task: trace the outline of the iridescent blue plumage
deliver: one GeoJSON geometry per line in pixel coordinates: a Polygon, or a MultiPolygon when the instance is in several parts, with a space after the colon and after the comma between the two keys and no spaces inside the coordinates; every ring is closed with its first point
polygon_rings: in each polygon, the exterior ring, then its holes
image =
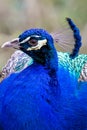
{"type": "Polygon", "coordinates": [[[50,34],[43,30],[39,29],[31,29],[25,33],[25,32],[19,37],[20,41],[19,39],[18,45],[20,48],[22,50],[34,59],[33,64],[32,64],[22,71],[21,72],[10,75],[7,79],[3,80],[0,86],[1,91],[0,92],[0,127],[5,130],[86,130],[87,128],[87,105],[86,107],[87,99],[87,84],[86,82],[81,84],[80,88],[78,87],[78,83],[75,77],[71,74],[62,66],[58,66],[58,61],[57,54],[56,50],[54,46],[53,39],[50,34]],[[38,44],[35,44],[35,40],[35,39],[31,40],[32,35],[36,37],[41,35],[42,39],[43,40],[36,40],[38,44]],[[29,47],[24,46],[25,43],[21,42],[24,41],[24,39],[29,45],[29,47]],[[37,45],[40,43],[42,43],[39,50],[37,45]],[[27,37],[31,37],[27,40],[29,41],[25,40],[27,37]],[[45,39],[46,44],[43,44],[43,43],[45,39]],[[30,48],[31,42],[33,46],[31,46],[30,48]]]}
{"type": "Polygon", "coordinates": [[[79,29],[70,18],[66,18],[67,21],[70,26],[71,30],[72,29],[75,41],[74,49],[73,50],[71,54],[70,55],[71,58],[75,58],[78,54],[80,48],[82,44],[81,42],[81,38],[79,29]]]}

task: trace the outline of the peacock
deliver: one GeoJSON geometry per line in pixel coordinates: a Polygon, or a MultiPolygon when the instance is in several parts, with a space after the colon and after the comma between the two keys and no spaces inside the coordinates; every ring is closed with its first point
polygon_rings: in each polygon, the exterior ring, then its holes
{"type": "Polygon", "coordinates": [[[11,41],[4,44],[3,46],[9,46],[17,49],[22,51],[31,57],[33,60],[32,64],[26,67],[22,71],[15,73],[13,73],[3,80],[0,84],[0,129],[9,130],[87,130],[87,105],[86,107],[87,101],[87,82],[81,82],[80,87],[78,87],[78,82],[73,73],[69,73],[68,68],[64,68],[64,66],[59,65],[59,60],[58,58],[56,49],[54,45],[54,40],[53,38],[46,30],[42,29],[34,28],[36,29],[30,29],[23,32],[23,33],[19,35],[19,37],[11,41]]]}
{"type": "MultiPolygon", "coordinates": [[[[59,46],[62,42],[65,42],[65,39],[66,39],[70,39],[71,40],[67,42],[69,43],[67,44],[71,44],[72,43],[70,36],[72,37],[74,48],[71,54],[70,53],[58,52],[56,53],[58,53],[59,65],[61,65],[65,67],[66,68],[68,68],[68,70],[70,73],[74,73],[75,77],[79,80],[77,81],[87,81],[87,66],[86,68],[87,64],[87,56],[86,54],[82,54],[78,55],[79,50],[81,46],[82,45],[81,40],[80,32],[78,28],[70,18],[66,18],[66,22],[67,21],[69,26],[73,33],[70,35],[68,37],[66,33],[66,31],[62,37],[61,38],[60,33],[55,33],[57,34],[53,33],[52,35],[55,43],[57,43],[58,41],[59,46]],[[67,38],[65,38],[65,37],[66,35],[67,37],[67,38]]],[[[11,57],[8,61],[6,65],[3,67],[2,72],[2,77],[4,78],[8,76],[9,75],[14,72],[18,72],[22,70],[33,63],[33,59],[25,53],[20,50],[17,50],[11,57]]],[[[65,44],[63,43],[63,45],[66,45],[67,43],[65,44]]]]}

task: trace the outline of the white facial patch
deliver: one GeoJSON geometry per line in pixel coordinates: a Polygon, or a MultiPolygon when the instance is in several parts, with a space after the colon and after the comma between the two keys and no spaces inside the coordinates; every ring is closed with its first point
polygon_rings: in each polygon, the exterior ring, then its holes
{"type": "MultiPolygon", "coordinates": [[[[22,44],[26,42],[30,40],[28,39],[32,38],[30,36],[28,37],[19,43],[22,44]]],[[[36,37],[40,37],[37,35],[31,35],[34,37],[35,36],[36,37]]]]}
{"type": "Polygon", "coordinates": [[[33,50],[37,50],[41,48],[42,46],[46,45],[47,41],[46,39],[42,40],[38,40],[38,44],[35,46],[30,47],[26,50],[30,51],[33,50]]]}
{"type": "Polygon", "coordinates": [[[20,44],[22,44],[26,42],[31,38],[29,37],[27,37],[27,38],[20,42],[20,44]]]}

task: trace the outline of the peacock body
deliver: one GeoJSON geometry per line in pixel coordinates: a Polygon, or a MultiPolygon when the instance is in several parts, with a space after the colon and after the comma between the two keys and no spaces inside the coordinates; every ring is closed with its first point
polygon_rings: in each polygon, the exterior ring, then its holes
{"type": "Polygon", "coordinates": [[[86,130],[87,128],[87,105],[86,107],[87,99],[87,82],[82,82],[80,86],[80,88],[78,88],[78,84],[77,80],[73,74],[69,73],[68,69],[64,68],[64,66],[60,65],[59,66],[59,61],[52,37],[48,32],[42,29],[30,29],[21,34],[18,38],[12,41],[5,44],[4,46],[8,45],[9,46],[15,47],[21,50],[25,53],[29,55],[33,60],[32,64],[30,65],[22,71],[12,74],[0,83],[0,128],[6,130],[86,130]]]}

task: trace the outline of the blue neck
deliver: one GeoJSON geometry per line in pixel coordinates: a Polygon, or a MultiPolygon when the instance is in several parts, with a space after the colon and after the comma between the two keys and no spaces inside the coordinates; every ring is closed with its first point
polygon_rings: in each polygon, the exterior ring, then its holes
{"type": "MultiPolygon", "coordinates": [[[[53,49],[51,49],[45,53],[44,57],[46,58],[44,58],[45,60],[42,65],[47,71],[51,79],[49,85],[50,83],[50,86],[54,87],[58,87],[58,58],[56,50],[52,48],[53,49]]],[[[37,64],[37,62],[35,61],[33,62],[37,64]]],[[[41,63],[40,62],[40,64],[41,64],[41,63]]]]}

